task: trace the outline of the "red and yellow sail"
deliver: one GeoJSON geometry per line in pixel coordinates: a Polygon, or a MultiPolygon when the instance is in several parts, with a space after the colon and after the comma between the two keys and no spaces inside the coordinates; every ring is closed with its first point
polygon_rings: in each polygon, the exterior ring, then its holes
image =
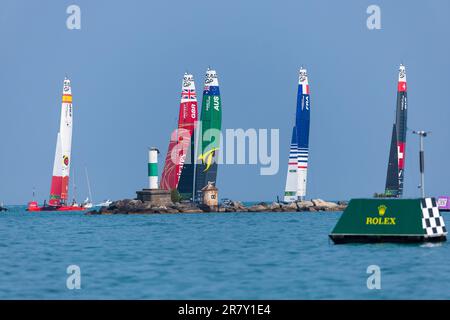
{"type": "Polygon", "coordinates": [[[72,133],[73,115],[72,97],[70,80],[66,77],[64,81],[61,108],[60,128],[57,137],[57,141],[54,162],[50,193],[50,198],[49,205],[58,206],[67,202],[68,197],[71,156],[72,133]]]}

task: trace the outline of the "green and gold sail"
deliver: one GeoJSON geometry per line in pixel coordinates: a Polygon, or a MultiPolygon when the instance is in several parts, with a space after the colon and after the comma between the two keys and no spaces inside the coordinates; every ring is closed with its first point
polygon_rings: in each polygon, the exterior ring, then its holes
{"type": "Polygon", "coordinates": [[[218,79],[216,71],[208,68],[206,74],[203,95],[201,114],[199,126],[200,133],[198,136],[196,161],[195,170],[194,200],[199,198],[201,189],[211,182],[216,183],[218,164],[218,157],[220,150],[220,144],[222,112],[221,100],[218,79]]]}

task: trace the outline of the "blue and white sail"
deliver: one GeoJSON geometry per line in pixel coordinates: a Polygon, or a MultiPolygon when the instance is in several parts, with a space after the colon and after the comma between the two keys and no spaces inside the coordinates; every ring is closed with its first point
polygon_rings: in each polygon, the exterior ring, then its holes
{"type": "Polygon", "coordinates": [[[288,168],[284,198],[284,202],[288,202],[297,201],[298,172],[297,174],[298,160],[298,154],[297,135],[297,131],[295,125],[293,128],[290,149],[289,157],[288,168]]]}
{"type": "Polygon", "coordinates": [[[307,172],[308,168],[309,146],[310,109],[310,99],[308,78],[306,69],[301,68],[299,72],[299,81],[297,103],[296,128],[297,128],[298,154],[298,182],[297,197],[301,199],[306,196],[307,172]]]}
{"type": "Polygon", "coordinates": [[[290,153],[289,160],[284,201],[290,202],[303,199],[306,195],[307,173],[308,168],[309,146],[310,109],[310,99],[308,78],[306,69],[301,68],[299,72],[299,79],[297,99],[296,120],[291,141],[290,153]],[[296,163],[296,171],[291,167],[296,163]],[[295,176],[296,182],[292,182],[295,176]],[[297,157],[295,162],[293,158],[297,157]]]}

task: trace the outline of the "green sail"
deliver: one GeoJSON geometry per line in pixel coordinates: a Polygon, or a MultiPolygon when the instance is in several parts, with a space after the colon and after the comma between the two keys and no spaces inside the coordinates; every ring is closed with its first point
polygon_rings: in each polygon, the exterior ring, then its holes
{"type": "Polygon", "coordinates": [[[199,200],[201,193],[201,189],[211,182],[216,183],[218,164],[218,157],[220,150],[220,138],[222,115],[222,108],[218,80],[216,71],[208,69],[206,74],[203,94],[202,107],[200,119],[200,133],[198,137],[195,171],[195,177],[194,200],[199,200]]]}

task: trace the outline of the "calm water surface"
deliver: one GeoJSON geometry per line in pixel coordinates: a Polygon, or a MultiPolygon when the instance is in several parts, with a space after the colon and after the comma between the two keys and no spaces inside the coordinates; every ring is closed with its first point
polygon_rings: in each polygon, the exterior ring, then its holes
{"type": "MultiPolygon", "coordinates": [[[[223,214],[145,215],[86,216],[81,213],[26,213],[22,207],[14,207],[7,213],[0,213],[0,299],[84,299],[282,299],[450,299],[450,246],[448,242],[433,245],[415,244],[385,244],[333,245],[327,237],[341,213],[269,213],[223,214]],[[81,268],[81,290],[67,290],[66,285],[66,267],[73,264],[81,268]],[[381,290],[368,290],[366,268],[373,264],[379,265],[382,271],[381,290]]],[[[449,214],[444,213],[446,224],[450,225],[449,214]]]]}

